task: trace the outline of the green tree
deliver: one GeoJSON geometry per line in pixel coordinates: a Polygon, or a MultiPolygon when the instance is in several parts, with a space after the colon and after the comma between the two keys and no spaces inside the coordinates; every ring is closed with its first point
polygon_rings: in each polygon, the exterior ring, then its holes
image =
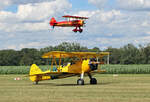
{"type": "Polygon", "coordinates": [[[110,64],[120,64],[121,56],[122,50],[120,49],[109,47],[107,48],[109,49],[104,50],[110,52],[110,56],[109,61],[110,59],[110,64]]]}
{"type": "Polygon", "coordinates": [[[121,54],[121,64],[136,64],[137,62],[137,58],[136,60],[137,56],[138,54],[139,56],[139,51],[133,44],[130,44],[126,45],[122,48],[121,48],[123,52],[121,54]]]}
{"type": "Polygon", "coordinates": [[[42,62],[41,63],[41,58],[42,54],[40,53],[41,52],[36,49],[35,49],[31,48],[33,49],[25,48],[20,51],[21,52],[21,56],[22,56],[20,61],[20,65],[30,65],[34,63],[37,64],[41,64],[42,62]]]}
{"type": "Polygon", "coordinates": [[[20,56],[18,51],[12,50],[1,50],[0,53],[0,64],[1,66],[5,66],[8,65],[6,66],[17,65],[15,66],[20,65],[18,63],[20,59],[20,56]]]}
{"type": "Polygon", "coordinates": [[[147,64],[150,64],[150,45],[148,45],[148,46],[144,48],[145,63],[147,64]]]}

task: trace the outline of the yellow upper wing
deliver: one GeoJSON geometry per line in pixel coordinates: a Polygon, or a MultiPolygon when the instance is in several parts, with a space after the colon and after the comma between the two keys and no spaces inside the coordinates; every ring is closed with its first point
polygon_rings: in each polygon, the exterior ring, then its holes
{"type": "Polygon", "coordinates": [[[100,53],[92,52],[71,52],[57,51],[53,51],[51,52],[46,53],[41,57],[44,58],[64,58],[75,57],[84,58],[82,57],[89,58],[98,57],[102,57],[110,54],[108,53],[110,52],[98,52],[100,53]]]}

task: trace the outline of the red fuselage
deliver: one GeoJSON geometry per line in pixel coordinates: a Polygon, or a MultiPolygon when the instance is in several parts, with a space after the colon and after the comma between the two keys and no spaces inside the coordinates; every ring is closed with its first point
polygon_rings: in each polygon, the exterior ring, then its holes
{"type": "Polygon", "coordinates": [[[82,27],[84,25],[84,21],[82,20],[73,20],[71,21],[64,21],[52,23],[50,23],[51,26],[55,26],[66,27],[82,27]]]}

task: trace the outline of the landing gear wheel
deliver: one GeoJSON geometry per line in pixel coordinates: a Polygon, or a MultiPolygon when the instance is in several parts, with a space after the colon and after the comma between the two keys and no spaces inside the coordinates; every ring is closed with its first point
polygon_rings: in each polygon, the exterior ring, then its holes
{"type": "Polygon", "coordinates": [[[82,79],[78,79],[77,81],[77,85],[84,85],[84,80],[82,79]]]}
{"type": "Polygon", "coordinates": [[[76,33],[77,33],[77,31],[73,31],[76,33]]]}
{"type": "Polygon", "coordinates": [[[83,29],[79,29],[79,32],[82,33],[83,31],[83,29]]]}
{"type": "Polygon", "coordinates": [[[38,83],[38,81],[35,81],[34,84],[37,85],[38,83]]]}
{"type": "Polygon", "coordinates": [[[76,29],[71,30],[76,33],[77,33],[78,30],[76,29]]]}
{"type": "Polygon", "coordinates": [[[91,78],[90,83],[91,84],[97,84],[97,82],[96,78],[91,78]]]}

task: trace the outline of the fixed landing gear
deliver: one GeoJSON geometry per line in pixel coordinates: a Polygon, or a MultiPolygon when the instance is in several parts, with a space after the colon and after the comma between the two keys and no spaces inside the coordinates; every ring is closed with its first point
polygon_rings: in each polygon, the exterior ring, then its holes
{"type": "Polygon", "coordinates": [[[38,81],[36,81],[32,84],[37,85],[38,83],[38,81]]]}
{"type": "Polygon", "coordinates": [[[84,85],[84,81],[83,76],[84,78],[84,71],[82,74],[81,72],[80,79],[77,80],[77,85],[84,85]]]}
{"type": "MultiPolygon", "coordinates": [[[[82,73],[80,77],[81,78],[77,80],[77,85],[84,85],[84,78],[83,80],[84,73],[82,73]]],[[[97,84],[97,82],[96,78],[92,78],[91,74],[89,72],[88,75],[90,79],[90,84],[95,85],[93,84],[97,84]]]]}
{"type": "Polygon", "coordinates": [[[90,84],[97,84],[97,82],[96,78],[91,78],[90,80],[90,84]]]}
{"type": "Polygon", "coordinates": [[[78,27],[76,27],[76,28],[72,30],[72,31],[76,33],[77,32],[78,32],[82,33],[83,31],[84,30],[79,27],[79,30],[78,27]]]}
{"type": "Polygon", "coordinates": [[[89,72],[88,75],[90,79],[90,84],[97,84],[97,82],[96,78],[92,78],[91,74],[89,72]]]}
{"type": "Polygon", "coordinates": [[[78,79],[77,81],[77,85],[84,85],[84,80],[82,79],[78,79]]]}
{"type": "Polygon", "coordinates": [[[82,33],[83,31],[83,29],[79,29],[79,32],[82,33]]]}
{"type": "MultiPolygon", "coordinates": [[[[97,82],[96,78],[91,78],[90,80],[90,84],[94,85],[98,83],[97,82]]],[[[77,81],[77,85],[84,85],[84,80],[82,79],[78,79],[77,81]]]]}
{"type": "Polygon", "coordinates": [[[76,33],[78,30],[76,29],[71,30],[76,33]]]}

